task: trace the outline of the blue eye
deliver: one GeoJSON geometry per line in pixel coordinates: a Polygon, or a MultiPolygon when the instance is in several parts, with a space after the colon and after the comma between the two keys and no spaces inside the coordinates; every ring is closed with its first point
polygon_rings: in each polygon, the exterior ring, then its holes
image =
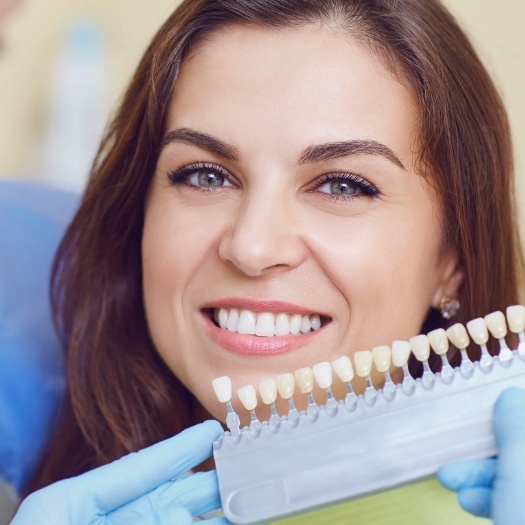
{"type": "Polygon", "coordinates": [[[219,188],[232,186],[232,184],[228,179],[229,174],[219,166],[213,165],[198,164],[184,167],[173,172],[169,172],[167,175],[170,181],[174,184],[185,184],[200,189],[207,190],[211,190],[219,188]]]}
{"type": "Polygon", "coordinates": [[[363,197],[374,197],[379,194],[379,190],[374,186],[364,179],[354,174],[348,173],[335,173],[322,176],[315,182],[316,190],[333,198],[341,198],[345,199],[363,197]]]}

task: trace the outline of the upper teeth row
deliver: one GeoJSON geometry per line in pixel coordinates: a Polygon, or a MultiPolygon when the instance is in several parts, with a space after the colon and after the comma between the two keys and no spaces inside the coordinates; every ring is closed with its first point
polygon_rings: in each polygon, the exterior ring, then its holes
{"type": "Polygon", "coordinates": [[[257,313],[247,310],[221,308],[214,311],[214,318],[216,323],[223,329],[241,334],[261,336],[268,336],[297,335],[301,333],[306,333],[312,330],[318,330],[321,326],[321,320],[319,315],[312,315],[290,314],[283,313],[275,314],[267,312],[257,313]]]}

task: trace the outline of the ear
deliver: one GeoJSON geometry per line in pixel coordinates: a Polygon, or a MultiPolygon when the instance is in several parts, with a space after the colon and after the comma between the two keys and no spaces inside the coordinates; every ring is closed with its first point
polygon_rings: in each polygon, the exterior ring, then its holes
{"type": "Polygon", "coordinates": [[[439,272],[440,278],[432,299],[432,307],[439,309],[443,298],[457,298],[459,289],[464,280],[464,273],[459,263],[456,251],[452,249],[447,249],[439,267],[439,272]]]}

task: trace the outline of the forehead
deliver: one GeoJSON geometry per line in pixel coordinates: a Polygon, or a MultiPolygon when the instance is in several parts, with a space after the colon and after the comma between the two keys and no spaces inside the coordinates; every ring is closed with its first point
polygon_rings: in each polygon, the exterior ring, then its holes
{"type": "Polygon", "coordinates": [[[346,138],[374,138],[395,147],[399,138],[413,140],[416,120],[416,104],[412,94],[385,65],[383,60],[358,42],[346,30],[319,24],[311,24],[299,27],[274,29],[251,25],[231,26],[208,35],[194,48],[181,67],[172,98],[168,127],[206,127],[207,132],[231,135],[230,141],[246,139],[246,123],[250,123],[252,136],[273,126],[275,134],[301,136],[311,142],[340,140],[343,134],[346,138]]]}

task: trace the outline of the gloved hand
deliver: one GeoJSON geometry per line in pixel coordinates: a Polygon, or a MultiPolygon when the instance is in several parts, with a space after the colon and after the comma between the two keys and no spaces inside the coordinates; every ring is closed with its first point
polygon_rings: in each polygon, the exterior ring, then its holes
{"type": "MultiPolygon", "coordinates": [[[[22,503],[10,525],[136,525],[189,525],[193,523],[193,517],[220,508],[217,479],[215,471],[193,474],[186,477],[175,479],[210,456],[213,442],[223,431],[217,421],[208,421],[185,430],[176,436],[138,452],[130,454],[107,465],[95,469],[77,477],[57,482],[30,495],[22,503]]],[[[217,518],[202,521],[208,525],[228,525],[226,518],[217,518]]]]}
{"type": "Polygon", "coordinates": [[[495,406],[493,417],[494,432],[499,452],[497,458],[462,461],[443,466],[438,473],[438,478],[445,487],[458,492],[459,503],[465,510],[479,517],[491,518],[496,525],[514,525],[525,521],[525,389],[511,388],[502,393],[495,406]]]}

